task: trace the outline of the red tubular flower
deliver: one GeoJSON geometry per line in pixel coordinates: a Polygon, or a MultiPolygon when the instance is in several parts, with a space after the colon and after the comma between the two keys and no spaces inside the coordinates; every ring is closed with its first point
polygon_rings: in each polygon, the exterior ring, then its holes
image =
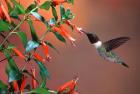
{"type": "Polygon", "coordinates": [[[23,59],[27,59],[26,58],[18,49],[14,48],[12,50],[20,57],[23,59]]]}
{"type": "Polygon", "coordinates": [[[17,91],[19,89],[17,81],[15,81],[17,80],[13,81],[13,85],[14,91],[17,91]]]}
{"type": "Polygon", "coordinates": [[[45,56],[46,54],[47,61],[50,61],[51,57],[50,58],[48,47],[45,42],[42,42],[42,46],[44,50],[45,56]]]}
{"type": "Polygon", "coordinates": [[[66,29],[61,25],[62,26],[57,27],[53,27],[53,30],[59,33],[64,37],[65,37],[71,42],[73,46],[75,46],[74,41],[75,43],[75,39],[69,35],[66,29]]]}
{"type": "Polygon", "coordinates": [[[81,34],[83,34],[83,33],[82,30],[81,32],[82,28],[78,27],[70,22],[69,20],[66,20],[65,23],[66,24],[71,27],[76,31],[81,34]]]}
{"type": "Polygon", "coordinates": [[[8,13],[3,4],[2,2],[0,5],[0,19],[5,19],[6,18],[11,24],[11,19],[8,13]]]}
{"type": "Polygon", "coordinates": [[[61,34],[67,38],[72,41],[75,41],[75,39],[69,35],[66,29],[62,26],[60,26],[61,32],[62,30],[61,34]]]}
{"type": "Polygon", "coordinates": [[[4,13],[3,12],[1,6],[0,7],[0,19],[5,19],[4,13]]]}
{"type": "Polygon", "coordinates": [[[38,3],[40,3],[40,0],[37,0],[38,3]]]}
{"type": "Polygon", "coordinates": [[[60,28],[56,27],[53,27],[53,30],[59,33],[63,36],[64,35],[60,32],[62,32],[60,28]]]}
{"type": "Polygon", "coordinates": [[[68,94],[73,94],[73,92],[75,88],[76,84],[78,80],[78,78],[77,78],[75,79],[74,79],[66,83],[58,88],[58,94],[59,94],[63,93],[66,89],[70,90],[68,92],[68,94]]]}
{"type": "Polygon", "coordinates": [[[33,55],[35,58],[41,62],[44,62],[46,60],[42,58],[39,54],[35,53],[33,55]]]}
{"type": "Polygon", "coordinates": [[[55,6],[60,4],[63,3],[67,2],[67,0],[53,0],[53,5],[55,5],[55,6]]]}
{"type": "Polygon", "coordinates": [[[60,33],[67,38],[72,44],[74,47],[75,45],[74,41],[75,42],[76,41],[73,37],[69,35],[67,30],[61,25],[60,28],[62,32],[60,33]]]}
{"type": "Polygon", "coordinates": [[[27,80],[26,76],[23,76],[22,81],[20,88],[20,92],[24,92],[23,91],[26,85],[27,80]]]}
{"type": "Polygon", "coordinates": [[[69,21],[71,20],[66,20],[65,23],[66,24],[69,26],[73,27],[73,24],[69,21]]]}
{"type": "Polygon", "coordinates": [[[83,34],[85,34],[81,31],[84,30],[80,27],[74,26],[74,28],[78,33],[83,34]]]}
{"type": "Polygon", "coordinates": [[[36,88],[37,87],[37,83],[35,79],[34,79],[36,76],[36,72],[35,68],[32,68],[31,71],[33,76],[32,79],[32,88],[36,88]],[[34,77],[34,78],[33,79],[33,77],[34,77]]]}

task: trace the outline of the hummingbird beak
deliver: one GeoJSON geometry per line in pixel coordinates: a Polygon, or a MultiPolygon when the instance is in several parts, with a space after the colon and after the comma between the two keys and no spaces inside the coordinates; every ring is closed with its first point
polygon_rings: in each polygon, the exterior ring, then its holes
{"type": "Polygon", "coordinates": [[[87,32],[85,30],[81,29],[80,31],[87,35],[87,32]]]}

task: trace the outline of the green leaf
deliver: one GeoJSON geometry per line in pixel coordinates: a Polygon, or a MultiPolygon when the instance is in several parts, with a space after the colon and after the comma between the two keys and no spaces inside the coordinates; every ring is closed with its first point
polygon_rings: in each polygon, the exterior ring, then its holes
{"type": "Polygon", "coordinates": [[[16,2],[18,1],[14,0],[11,0],[11,1],[14,5],[18,12],[18,14],[24,14],[25,12],[25,10],[23,6],[16,2]]]}
{"type": "Polygon", "coordinates": [[[61,20],[64,19],[65,19],[65,10],[63,5],[60,5],[60,8],[61,20]]]}
{"type": "Polygon", "coordinates": [[[57,51],[58,54],[59,52],[49,41],[45,41],[45,43],[56,51],[57,51]]]}
{"type": "Polygon", "coordinates": [[[48,23],[43,16],[42,17],[39,13],[35,12],[31,12],[32,15],[41,21],[45,24],[48,30],[50,29],[50,27],[48,23]]]}
{"type": "Polygon", "coordinates": [[[49,73],[47,69],[44,64],[39,61],[35,59],[35,61],[38,65],[40,69],[40,73],[43,74],[46,78],[50,79],[49,73]]]}
{"type": "Polygon", "coordinates": [[[74,18],[74,16],[69,8],[68,10],[67,8],[66,12],[65,9],[63,5],[60,5],[60,8],[61,20],[69,20],[74,18]]]}
{"type": "Polygon", "coordinates": [[[4,46],[1,46],[0,44],[0,51],[4,50],[4,46]]]}
{"type": "Polygon", "coordinates": [[[54,6],[52,6],[52,13],[56,21],[58,20],[57,12],[54,6]]]}
{"type": "Polygon", "coordinates": [[[74,17],[74,16],[71,11],[70,9],[67,9],[65,13],[66,18],[67,20],[75,18],[74,17]]]}
{"type": "Polygon", "coordinates": [[[40,86],[40,87],[45,88],[46,86],[46,77],[45,76],[41,71],[40,74],[42,80],[40,86]]]}
{"type": "Polygon", "coordinates": [[[0,89],[7,89],[9,87],[5,84],[4,84],[0,79],[0,89]]]}
{"type": "Polygon", "coordinates": [[[8,94],[8,89],[1,89],[0,87],[0,94],[8,94]]]}
{"type": "Polygon", "coordinates": [[[9,50],[13,49],[14,48],[16,47],[12,44],[9,44],[7,48],[9,50]]]}
{"type": "Polygon", "coordinates": [[[33,94],[35,93],[38,94],[49,94],[51,93],[47,90],[49,89],[43,88],[37,88],[33,90],[28,93],[33,94]]]}
{"type": "Polygon", "coordinates": [[[74,0],[67,0],[68,2],[69,3],[74,4],[74,0]]]}
{"type": "Polygon", "coordinates": [[[47,1],[43,3],[40,7],[42,9],[49,10],[52,3],[52,1],[47,1]]]}
{"type": "Polygon", "coordinates": [[[39,45],[39,43],[35,41],[30,40],[30,41],[27,42],[26,49],[25,48],[26,53],[38,47],[39,45]]]}
{"type": "Polygon", "coordinates": [[[9,31],[10,30],[9,25],[8,23],[2,20],[0,20],[0,32],[3,31],[9,31]]]}
{"type": "Polygon", "coordinates": [[[34,28],[33,23],[31,19],[28,19],[28,23],[30,27],[31,33],[31,34],[33,41],[37,41],[36,42],[38,41],[38,37],[34,28]]]}
{"type": "MultiPolygon", "coordinates": [[[[32,5],[28,6],[26,10],[25,9],[26,13],[28,13],[35,8],[36,8],[36,5],[34,4],[30,4],[32,5]]],[[[33,11],[33,12],[37,12],[37,9],[33,11]]]]}
{"type": "Polygon", "coordinates": [[[5,84],[0,80],[0,94],[8,94],[8,86],[5,84]]]}
{"type": "Polygon", "coordinates": [[[22,74],[20,72],[16,64],[9,53],[9,51],[8,50],[4,50],[4,53],[8,61],[8,65],[6,67],[6,72],[8,76],[8,82],[11,82],[15,80],[20,80],[22,78],[22,74]]]}
{"type": "Polygon", "coordinates": [[[44,24],[46,22],[45,18],[38,13],[36,12],[31,12],[32,15],[43,22],[44,24]]]}
{"type": "Polygon", "coordinates": [[[48,24],[52,26],[57,24],[55,18],[51,18],[49,22],[50,23],[48,24]]]}
{"type": "Polygon", "coordinates": [[[20,18],[19,18],[17,9],[13,9],[10,13],[10,15],[12,18],[20,20],[20,18]]]}
{"type": "Polygon", "coordinates": [[[66,43],[66,41],[64,37],[59,34],[60,33],[53,31],[55,32],[53,32],[56,37],[56,38],[65,43],[66,43]]]}
{"type": "Polygon", "coordinates": [[[41,87],[46,87],[46,78],[50,79],[49,73],[47,69],[44,64],[39,61],[35,59],[34,59],[40,69],[40,75],[42,80],[40,86],[41,87]]]}
{"type": "Polygon", "coordinates": [[[27,44],[27,37],[26,33],[25,33],[21,31],[17,32],[16,33],[20,38],[24,46],[25,48],[27,44]]]}

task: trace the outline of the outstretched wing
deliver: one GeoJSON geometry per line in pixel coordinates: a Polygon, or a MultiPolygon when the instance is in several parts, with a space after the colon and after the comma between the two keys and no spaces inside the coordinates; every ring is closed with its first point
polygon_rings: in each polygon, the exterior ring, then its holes
{"type": "Polygon", "coordinates": [[[123,44],[131,38],[127,37],[118,37],[120,38],[116,38],[105,42],[103,44],[106,49],[107,52],[119,47],[119,46],[123,44]]]}

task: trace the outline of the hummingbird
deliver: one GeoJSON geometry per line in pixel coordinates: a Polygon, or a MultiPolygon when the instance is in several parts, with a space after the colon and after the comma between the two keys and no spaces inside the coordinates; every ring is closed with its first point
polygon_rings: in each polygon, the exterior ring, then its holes
{"type": "Polygon", "coordinates": [[[127,42],[130,38],[128,37],[120,37],[109,40],[105,42],[102,42],[99,38],[95,33],[89,33],[82,30],[83,34],[84,32],[88,38],[89,42],[95,47],[99,55],[106,60],[110,62],[113,62],[124,66],[125,67],[129,68],[129,67],[116,53],[111,50],[113,50],[117,48],[121,45],[127,42]]]}

